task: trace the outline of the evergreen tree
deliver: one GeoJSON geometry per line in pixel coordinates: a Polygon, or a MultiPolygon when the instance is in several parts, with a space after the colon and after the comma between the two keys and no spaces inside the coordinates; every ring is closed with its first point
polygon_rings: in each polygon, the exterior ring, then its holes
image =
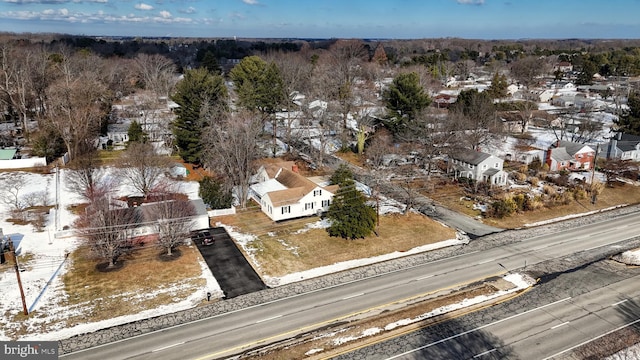
{"type": "Polygon", "coordinates": [[[621,115],[616,123],[618,127],[618,131],[628,134],[640,136],[640,93],[634,92],[630,94],[627,102],[629,109],[625,114],[621,115]]]}
{"type": "Polygon", "coordinates": [[[398,75],[393,81],[391,85],[382,93],[383,101],[388,111],[387,118],[384,124],[389,128],[392,133],[397,134],[403,130],[407,124],[413,121],[421,110],[429,106],[431,100],[420,84],[418,73],[412,72],[398,75]]]}
{"type": "Polygon", "coordinates": [[[208,205],[213,209],[225,209],[231,207],[233,200],[231,189],[225,187],[221,179],[207,176],[199,181],[199,195],[207,205],[208,205]]]}
{"type": "Polygon", "coordinates": [[[240,61],[230,72],[230,76],[234,83],[235,90],[238,95],[240,105],[251,111],[257,111],[263,114],[265,118],[279,110],[284,100],[283,81],[279,71],[275,63],[268,63],[257,56],[249,56],[240,61]]]}
{"type": "Polygon", "coordinates": [[[356,189],[355,182],[351,179],[346,179],[341,183],[337,192],[334,196],[328,211],[327,216],[331,223],[327,231],[331,237],[339,237],[352,240],[365,237],[371,234],[374,229],[376,221],[376,212],[374,208],[366,204],[366,199],[364,195],[356,189]]]}
{"type": "Polygon", "coordinates": [[[330,178],[329,181],[331,185],[341,185],[345,184],[348,180],[353,180],[353,174],[346,164],[341,164],[334,172],[330,178]]]}
{"type": "Polygon", "coordinates": [[[507,98],[507,89],[508,85],[507,83],[507,79],[505,75],[500,75],[497,71],[493,76],[491,84],[486,91],[492,98],[496,99],[507,98]]]}
{"type": "Polygon", "coordinates": [[[219,75],[209,72],[205,67],[193,70],[189,70],[184,74],[184,78],[176,85],[176,91],[172,98],[180,107],[176,109],[176,118],[172,124],[172,128],[176,141],[180,157],[190,163],[201,164],[203,147],[203,129],[210,124],[211,119],[204,118],[216,110],[220,112],[226,110],[226,103],[227,93],[223,78],[219,75]]]}
{"type": "Polygon", "coordinates": [[[128,129],[128,134],[129,142],[146,142],[147,138],[147,136],[144,132],[140,123],[135,120],[133,120],[128,129]]]}
{"type": "Polygon", "coordinates": [[[214,53],[209,50],[207,50],[203,57],[201,62],[200,63],[201,67],[207,68],[206,69],[210,72],[215,74],[219,74],[221,73],[221,69],[219,64],[214,54],[214,53]]]}

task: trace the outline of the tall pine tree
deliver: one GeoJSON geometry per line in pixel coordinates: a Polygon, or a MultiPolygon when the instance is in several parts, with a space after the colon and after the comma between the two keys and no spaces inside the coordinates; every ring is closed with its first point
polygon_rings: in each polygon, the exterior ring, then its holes
{"type": "Polygon", "coordinates": [[[327,216],[331,223],[327,231],[331,237],[341,237],[345,239],[352,239],[364,238],[372,233],[375,227],[377,213],[374,208],[366,204],[366,198],[361,192],[357,190],[352,174],[346,167],[342,166],[335,172],[339,175],[334,174],[330,182],[339,184],[339,188],[333,199],[328,211],[327,216]]]}
{"type": "Polygon", "coordinates": [[[621,115],[616,123],[618,127],[618,131],[623,132],[627,134],[636,135],[640,136],[640,93],[634,92],[629,95],[628,102],[629,110],[625,114],[621,115]]]}
{"type": "Polygon", "coordinates": [[[226,103],[227,93],[223,78],[219,75],[210,72],[203,67],[185,72],[184,77],[176,86],[176,91],[172,98],[180,107],[176,109],[177,116],[172,124],[172,128],[176,141],[180,157],[189,163],[202,164],[203,141],[203,128],[210,125],[210,119],[204,116],[210,116],[214,110],[221,111],[226,110],[226,103]]]}

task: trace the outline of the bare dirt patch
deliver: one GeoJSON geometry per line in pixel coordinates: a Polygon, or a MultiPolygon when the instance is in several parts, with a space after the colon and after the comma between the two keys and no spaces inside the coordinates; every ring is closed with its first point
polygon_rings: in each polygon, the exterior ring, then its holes
{"type": "MultiPolygon", "coordinates": [[[[239,359],[263,359],[268,360],[291,359],[322,359],[329,358],[356,348],[391,337],[412,327],[416,329],[444,321],[451,316],[446,314],[428,318],[405,325],[400,325],[392,329],[384,329],[390,324],[398,323],[398,321],[409,319],[417,319],[434,310],[445,306],[458,303],[463,300],[494,293],[506,284],[499,284],[494,281],[473,284],[450,293],[409,303],[396,309],[381,310],[363,318],[347,320],[335,325],[301,335],[295,338],[277,343],[267,347],[250,351],[239,357],[239,359]]],[[[514,284],[508,283],[511,288],[514,284]]]]}

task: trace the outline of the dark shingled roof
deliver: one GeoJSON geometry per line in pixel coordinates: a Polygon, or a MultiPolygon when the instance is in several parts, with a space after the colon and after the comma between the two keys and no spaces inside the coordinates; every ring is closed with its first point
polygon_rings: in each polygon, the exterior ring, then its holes
{"type": "Polygon", "coordinates": [[[472,150],[463,149],[458,151],[457,151],[451,155],[450,154],[451,158],[465,162],[470,164],[477,165],[491,156],[491,155],[486,153],[472,150]]]}

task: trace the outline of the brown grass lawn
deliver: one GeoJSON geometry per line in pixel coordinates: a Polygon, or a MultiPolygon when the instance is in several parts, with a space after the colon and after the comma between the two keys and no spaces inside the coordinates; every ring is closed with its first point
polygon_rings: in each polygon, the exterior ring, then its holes
{"type": "MultiPolygon", "coordinates": [[[[498,227],[507,229],[518,228],[525,225],[569,215],[589,212],[625,204],[627,205],[640,203],[640,188],[626,184],[619,184],[613,187],[608,187],[599,195],[598,200],[595,205],[590,204],[589,199],[580,201],[573,201],[569,204],[549,208],[545,207],[539,210],[528,212],[519,213],[502,219],[496,219],[488,218],[482,220],[487,224],[498,227]]],[[[453,210],[472,216],[476,216],[480,215],[480,211],[472,209],[473,202],[459,199],[465,195],[460,188],[454,185],[448,185],[438,189],[432,194],[427,194],[445,206],[453,210]]]]}
{"type": "Polygon", "coordinates": [[[89,316],[95,321],[112,318],[118,316],[137,313],[144,310],[156,308],[161,305],[182,301],[197,289],[205,286],[205,280],[201,277],[201,269],[198,259],[201,255],[195,246],[183,246],[179,249],[183,255],[173,261],[165,262],[157,259],[161,250],[148,245],[124,257],[124,265],[120,270],[109,272],[101,272],[96,269],[96,261],[89,258],[87,249],[81,248],[70,255],[71,267],[63,277],[65,291],[68,296],[65,302],[67,306],[88,306],[80,318],[69,318],[67,323],[82,322],[82,318],[89,316]],[[169,291],[170,288],[179,285],[184,287],[179,292],[169,291]],[[152,296],[145,296],[145,294],[155,294],[152,296]]]}
{"type": "Polygon", "coordinates": [[[256,208],[233,215],[212,219],[217,222],[236,227],[239,232],[254,235],[258,238],[249,245],[255,250],[254,255],[263,275],[276,277],[348,260],[372,257],[398,251],[406,251],[415,247],[455,238],[455,231],[425,217],[417,214],[402,215],[398,214],[381,216],[378,236],[372,235],[364,239],[350,240],[329,237],[325,229],[308,229],[306,226],[317,221],[317,217],[299,219],[278,223],[274,223],[256,208]]]}

